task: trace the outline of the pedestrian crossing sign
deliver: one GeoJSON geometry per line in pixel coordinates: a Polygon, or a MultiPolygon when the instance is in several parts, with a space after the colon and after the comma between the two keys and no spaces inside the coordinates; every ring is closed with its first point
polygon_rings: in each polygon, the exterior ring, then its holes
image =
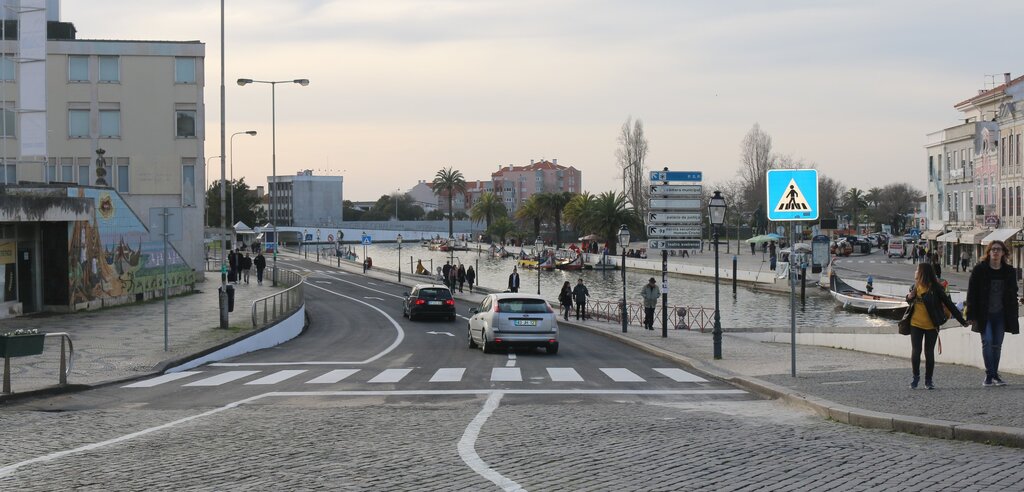
{"type": "Polygon", "coordinates": [[[819,216],[817,169],[788,169],[786,170],[768,170],[767,175],[767,187],[768,219],[774,221],[788,221],[817,220],[819,216]]]}

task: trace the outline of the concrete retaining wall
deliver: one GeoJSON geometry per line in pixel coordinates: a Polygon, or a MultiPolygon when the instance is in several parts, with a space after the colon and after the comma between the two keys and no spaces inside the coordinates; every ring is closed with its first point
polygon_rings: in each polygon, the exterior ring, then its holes
{"type": "Polygon", "coordinates": [[[181,365],[167,369],[166,373],[178,372],[197,367],[210,362],[216,362],[233,357],[275,346],[288,341],[298,336],[302,331],[305,325],[305,305],[303,305],[291,316],[270,327],[214,352],[187,362],[181,365]]]}

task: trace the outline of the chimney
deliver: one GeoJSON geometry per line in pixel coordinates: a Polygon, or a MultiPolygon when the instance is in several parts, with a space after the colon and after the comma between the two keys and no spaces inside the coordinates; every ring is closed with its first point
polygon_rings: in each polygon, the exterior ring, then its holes
{"type": "Polygon", "coordinates": [[[557,165],[557,158],[554,158],[552,161],[553,164],[557,165]]]}
{"type": "Polygon", "coordinates": [[[1009,84],[1011,80],[1011,73],[1008,72],[1003,74],[1004,76],[1004,80],[1005,84],[1009,84]]]}
{"type": "Polygon", "coordinates": [[[532,158],[530,161],[531,166],[532,165],[534,164],[534,160],[532,158]]]}

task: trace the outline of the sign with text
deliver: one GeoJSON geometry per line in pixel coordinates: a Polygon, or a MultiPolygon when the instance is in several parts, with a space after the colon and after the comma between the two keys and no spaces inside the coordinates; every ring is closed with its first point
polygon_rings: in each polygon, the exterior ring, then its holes
{"type": "Polygon", "coordinates": [[[701,203],[699,199],[673,199],[651,198],[649,201],[649,209],[671,209],[694,210],[699,211],[701,203]]]}
{"type": "Polygon", "coordinates": [[[675,237],[698,238],[701,236],[702,231],[700,226],[664,226],[650,225],[648,228],[648,237],[675,237]]]}
{"type": "Polygon", "coordinates": [[[699,198],[702,190],[702,185],[652,185],[650,185],[650,195],[671,195],[675,196],[679,195],[691,197],[699,198]]]}
{"type": "Polygon", "coordinates": [[[668,223],[691,224],[701,225],[701,218],[699,213],[669,212],[655,212],[648,212],[648,223],[668,223]]]}
{"type": "Polygon", "coordinates": [[[686,171],[650,171],[650,181],[695,181],[697,182],[702,181],[702,172],[686,171]]]}
{"type": "Polygon", "coordinates": [[[648,249],[700,249],[702,240],[698,239],[674,240],[666,239],[648,239],[648,249]]]}

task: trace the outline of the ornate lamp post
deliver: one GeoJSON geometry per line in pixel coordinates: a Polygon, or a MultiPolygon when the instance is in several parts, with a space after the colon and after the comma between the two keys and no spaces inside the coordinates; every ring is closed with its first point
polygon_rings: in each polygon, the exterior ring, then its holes
{"type": "Polygon", "coordinates": [[[721,345],[722,341],[722,330],[720,319],[719,278],[719,250],[718,246],[719,234],[719,227],[723,224],[727,207],[726,203],[720,192],[716,190],[708,203],[708,210],[709,216],[713,229],[713,235],[715,258],[715,307],[713,337],[713,345],[714,359],[722,359],[721,345]]]}
{"type": "Polygon", "coordinates": [[[631,241],[630,232],[625,224],[622,224],[617,235],[618,241],[622,256],[622,283],[623,287],[622,308],[622,332],[626,334],[628,323],[628,309],[626,301],[626,267],[625,263],[626,259],[626,249],[631,241]]]}
{"type": "Polygon", "coordinates": [[[535,241],[535,248],[537,252],[537,269],[538,273],[537,280],[537,294],[540,295],[541,293],[541,277],[540,275],[543,252],[544,242],[541,236],[538,236],[535,241]]]}
{"type": "Polygon", "coordinates": [[[398,282],[401,283],[401,247],[402,245],[403,237],[400,233],[397,235],[398,253],[398,282]]]}

